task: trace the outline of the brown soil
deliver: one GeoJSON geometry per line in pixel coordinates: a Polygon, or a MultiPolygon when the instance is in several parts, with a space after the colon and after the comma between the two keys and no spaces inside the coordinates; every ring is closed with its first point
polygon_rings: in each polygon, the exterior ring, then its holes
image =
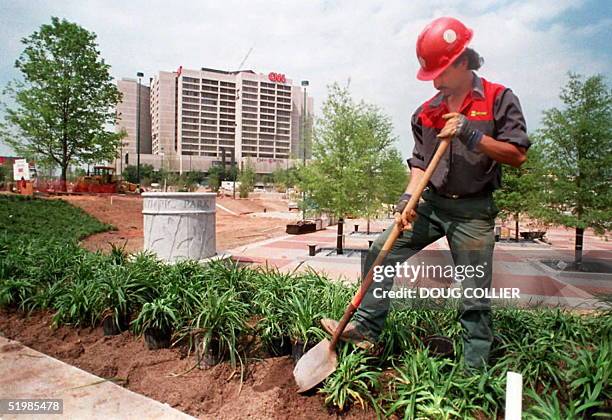
{"type": "MultiPolygon", "coordinates": [[[[241,386],[240,371],[235,372],[226,362],[208,369],[196,368],[180,376],[175,375],[189,370],[195,363],[195,356],[186,354],[186,349],[179,348],[150,351],[146,349],[143,338],[134,337],[129,331],[117,336],[104,336],[101,327],[80,329],[65,326],[55,329],[51,328],[51,312],[40,312],[29,315],[2,309],[0,313],[0,334],[34,349],[99,376],[113,381],[131,390],[162,402],[191,415],[202,418],[227,419],[249,418],[258,419],[320,419],[338,417],[325,407],[323,396],[313,392],[309,395],[298,395],[292,376],[293,362],[288,356],[249,361],[244,379],[241,386]]],[[[363,411],[358,407],[349,411],[343,418],[354,419],[366,419],[375,418],[374,411],[363,411]]]]}
{"type": "MultiPolygon", "coordinates": [[[[83,240],[82,245],[91,251],[102,250],[109,250],[112,244],[119,246],[125,246],[127,251],[134,252],[142,250],[144,241],[143,234],[142,198],[138,196],[126,196],[118,195],[106,196],[84,195],[66,195],[59,198],[81,208],[96,218],[117,228],[117,230],[93,235],[83,240]]],[[[265,208],[269,211],[287,210],[287,202],[280,200],[239,199],[234,200],[230,197],[218,197],[217,203],[238,215],[234,215],[217,207],[216,220],[216,242],[218,251],[231,249],[246,244],[270,238],[284,234],[286,228],[287,220],[249,216],[249,213],[260,212],[265,208]]]]}

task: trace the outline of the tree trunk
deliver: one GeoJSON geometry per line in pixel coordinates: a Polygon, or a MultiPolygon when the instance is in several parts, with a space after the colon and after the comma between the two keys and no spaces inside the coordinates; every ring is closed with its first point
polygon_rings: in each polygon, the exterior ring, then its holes
{"type": "Polygon", "coordinates": [[[581,267],[582,262],[583,244],[584,228],[575,228],[575,264],[578,271],[581,267]]]}
{"type": "Polygon", "coordinates": [[[63,164],[61,168],[62,168],[60,180],[60,188],[62,192],[66,192],[67,190],[67,166],[63,166],[63,164]]]}
{"type": "Polygon", "coordinates": [[[368,217],[367,220],[367,232],[366,232],[369,236],[370,232],[370,217],[368,217]]]}
{"type": "Polygon", "coordinates": [[[343,254],[342,237],[343,239],[343,225],[344,221],[343,218],[339,218],[338,222],[337,233],[337,255],[339,255],[343,254]]]}
{"type": "Polygon", "coordinates": [[[519,213],[516,213],[515,216],[515,238],[516,242],[519,242],[519,213]]]}

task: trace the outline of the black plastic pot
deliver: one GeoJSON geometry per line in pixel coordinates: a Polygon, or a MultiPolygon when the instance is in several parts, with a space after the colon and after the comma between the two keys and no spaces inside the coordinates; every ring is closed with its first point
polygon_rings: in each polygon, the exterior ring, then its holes
{"type": "Polygon", "coordinates": [[[171,332],[168,330],[162,330],[155,328],[148,328],[144,333],[145,342],[149,350],[153,350],[165,348],[169,348],[171,341],[171,332]]]}
{"type": "Polygon", "coordinates": [[[427,337],[423,341],[424,345],[428,348],[430,354],[434,356],[441,357],[452,357],[454,354],[454,346],[453,342],[450,338],[443,336],[436,335],[427,337]]]}
{"type": "Polygon", "coordinates": [[[214,366],[218,364],[222,361],[222,355],[220,351],[220,341],[216,338],[212,338],[207,347],[203,352],[201,341],[198,336],[196,339],[196,347],[197,357],[201,364],[205,367],[210,367],[214,366]]]}
{"type": "Polygon", "coordinates": [[[119,326],[115,321],[114,315],[108,315],[103,319],[102,324],[105,337],[106,336],[118,335],[122,332],[127,330],[129,326],[129,315],[123,315],[119,317],[119,326]]]}
{"type": "Polygon", "coordinates": [[[271,357],[277,357],[284,356],[292,354],[292,346],[290,338],[287,336],[282,337],[276,337],[271,339],[267,344],[267,351],[271,357]]]}
{"type": "Polygon", "coordinates": [[[293,340],[291,347],[291,356],[295,363],[309,350],[317,344],[310,341],[305,343],[299,340],[293,340]]]}

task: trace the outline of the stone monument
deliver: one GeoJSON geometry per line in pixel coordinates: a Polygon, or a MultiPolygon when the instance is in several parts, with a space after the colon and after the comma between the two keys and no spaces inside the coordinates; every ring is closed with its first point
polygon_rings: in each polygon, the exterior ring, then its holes
{"type": "Polygon", "coordinates": [[[199,260],[211,257],[216,255],[215,225],[216,201],[216,193],[160,192],[148,192],[142,194],[143,200],[144,232],[144,249],[154,252],[159,258],[168,262],[174,262],[185,259],[199,260]]]}

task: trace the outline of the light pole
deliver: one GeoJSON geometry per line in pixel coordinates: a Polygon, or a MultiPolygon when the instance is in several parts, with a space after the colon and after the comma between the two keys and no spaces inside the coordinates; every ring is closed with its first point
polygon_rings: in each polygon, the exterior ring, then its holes
{"type": "MultiPolygon", "coordinates": [[[[303,94],[302,121],[302,133],[303,155],[303,165],[306,166],[306,109],[307,109],[306,105],[307,95],[306,88],[309,84],[309,81],[304,80],[300,83],[303,88],[303,94]]],[[[305,195],[305,191],[302,192],[303,206],[303,220],[307,219],[306,218],[306,208],[305,195]]]]}
{"type": "Polygon", "coordinates": [[[140,191],[140,118],[141,106],[140,102],[141,90],[141,78],[144,77],[144,73],[140,72],[137,72],[138,81],[137,88],[137,120],[136,139],[137,161],[137,180],[138,188],[140,191]]]}

